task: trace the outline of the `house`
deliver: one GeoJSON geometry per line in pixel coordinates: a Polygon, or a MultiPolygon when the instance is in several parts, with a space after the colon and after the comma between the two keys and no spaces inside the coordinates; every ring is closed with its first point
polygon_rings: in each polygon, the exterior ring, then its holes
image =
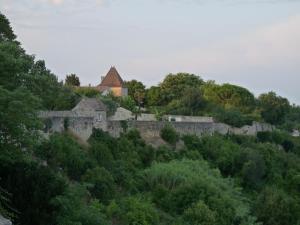
{"type": "Polygon", "coordinates": [[[111,67],[109,71],[106,76],[102,79],[101,84],[99,84],[96,88],[105,95],[111,92],[116,96],[120,97],[121,96],[127,96],[128,94],[128,89],[124,86],[124,82],[115,67],[111,67]]]}

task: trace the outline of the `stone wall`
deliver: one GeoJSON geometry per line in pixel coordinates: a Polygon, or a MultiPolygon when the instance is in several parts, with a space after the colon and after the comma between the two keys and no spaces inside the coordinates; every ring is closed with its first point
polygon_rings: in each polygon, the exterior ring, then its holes
{"type": "MultiPolygon", "coordinates": [[[[101,129],[109,132],[113,137],[118,137],[123,130],[121,124],[121,120],[106,120],[106,112],[97,112],[85,114],[67,111],[63,112],[56,112],[52,111],[50,112],[42,112],[39,116],[45,120],[45,132],[49,134],[56,132],[64,132],[67,123],[67,128],[76,135],[84,140],[88,139],[92,133],[93,128],[101,129]],[[50,124],[47,125],[47,120],[50,120],[50,124]]],[[[159,137],[160,131],[167,123],[171,124],[179,134],[194,134],[200,136],[204,134],[210,135],[214,133],[219,133],[224,135],[228,134],[247,135],[255,136],[259,131],[271,131],[275,128],[268,124],[254,122],[252,126],[245,126],[241,128],[235,128],[223,123],[205,122],[185,122],[149,121],[140,121],[130,120],[126,122],[128,124],[128,128],[134,128],[140,131],[140,132],[143,137],[154,138],[159,137]]]]}
{"type": "MultiPolygon", "coordinates": [[[[164,115],[163,118],[164,121],[184,122],[186,122],[205,123],[207,122],[210,123],[214,122],[213,117],[190,116],[174,115],[164,115]]],[[[114,115],[108,118],[110,119],[107,119],[113,121],[128,120],[135,120],[135,118],[134,114],[130,111],[124,108],[120,107],[118,107],[114,115]]],[[[155,114],[145,113],[141,113],[141,114],[137,116],[137,120],[140,121],[157,121],[155,114]]]]}
{"type": "MultiPolygon", "coordinates": [[[[235,128],[225,124],[221,123],[205,123],[183,122],[169,122],[159,121],[155,122],[151,121],[127,121],[128,129],[134,128],[140,131],[141,135],[147,137],[159,137],[160,131],[167,123],[171,124],[179,134],[194,134],[198,136],[205,134],[211,135],[214,133],[219,133],[224,135],[229,134],[245,135],[249,135],[253,136],[257,134],[257,132],[264,131],[271,131],[274,129],[271,125],[259,123],[254,122],[252,126],[245,126],[241,128],[235,128]]],[[[123,130],[120,121],[107,121],[107,130],[113,137],[118,137],[123,130]]]]}
{"type": "Polygon", "coordinates": [[[214,122],[214,121],[213,117],[195,116],[191,116],[173,115],[165,115],[164,117],[163,115],[163,120],[169,121],[180,122],[187,122],[204,123],[210,123],[214,122]]]}
{"type": "Polygon", "coordinates": [[[64,131],[65,129],[65,125],[67,125],[67,129],[71,131],[76,135],[84,140],[86,140],[91,136],[94,125],[94,118],[90,117],[70,117],[66,118],[60,117],[55,117],[53,118],[48,118],[45,120],[50,119],[49,125],[47,125],[48,123],[46,120],[45,125],[45,133],[49,134],[57,132],[60,133],[64,131]]]}
{"type": "Polygon", "coordinates": [[[70,111],[50,111],[48,112],[41,112],[39,115],[40,118],[44,119],[45,125],[44,132],[47,134],[55,133],[56,132],[60,133],[64,131],[67,125],[67,129],[71,131],[76,135],[86,141],[91,135],[94,127],[95,128],[106,130],[107,125],[106,122],[106,113],[101,111],[102,112],[95,112],[86,114],[84,113],[77,113],[70,111]]]}

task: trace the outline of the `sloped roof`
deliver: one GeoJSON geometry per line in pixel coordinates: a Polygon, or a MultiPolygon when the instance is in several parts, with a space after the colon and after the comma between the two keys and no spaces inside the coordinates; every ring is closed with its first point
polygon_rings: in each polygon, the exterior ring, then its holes
{"type": "Polygon", "coordinates": [[[121,77],[115,67],[111,67],[109,71],[102,81],[100,85],[98,87],[100,86],[105,87],[123,87],[124,83],[121,77]]]}
{"type": "Polygon", "coordinates": [[[106,111],[106,107],[104,103],[100,100],[95,98],[84,98],[71,110],[74,111],[106,111]]]}

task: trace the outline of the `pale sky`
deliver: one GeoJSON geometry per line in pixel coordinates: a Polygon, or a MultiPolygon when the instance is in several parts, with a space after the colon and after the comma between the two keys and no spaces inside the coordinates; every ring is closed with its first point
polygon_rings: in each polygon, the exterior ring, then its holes
{"type": "Polygon", "coordinates": [[[79,76],[83,85],[91,84],[96,85],[112,65],[116,66],[124,80],[135,79],[140,80],[148,86],[158,84],[167,73],[186,72],[198,74],[205,80],[215,80],[219,83],[229,82],[246,87],[256,95],[272,90],[285,97],[289,98],[292,103],[300,104],[300,0],[0,0],[0,9],[10,20],[18,39],[29,54],[35,54],[37,59],[44,59],[47,65],[60,79],[64,79],[66,74],[75,73],[79,76]]]}

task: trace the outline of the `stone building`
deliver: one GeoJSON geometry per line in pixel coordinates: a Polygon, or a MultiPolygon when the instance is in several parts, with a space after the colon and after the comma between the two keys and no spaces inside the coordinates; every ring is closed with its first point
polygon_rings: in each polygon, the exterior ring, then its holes
{"type": "Polygon", "coordinates": [[[112,92],[115,96],[127,96],[128,94],[128,89],[124,86],[124,82],[115,67],[111,67],[109,71],[106,76],[102,79],[101,84],[99,84],[96,88],[104,94],[104,95],[110,93],[108,92],[112,92]]]}
{"type": "Polygon", "coordinates": [[[39,117],[43,119],[45,124],[44,131],[47,134],[58,132],[63,132],[64,130],[68,130],[77,136],[85,140],[89,138],[92,133],[93,128],[97,128],[99,129],[106,130],[107,124],[106,111],[106,107],[100,100],[92,98],[84,98],[70,111],[44,111],[40,112],[39,117]]]}

